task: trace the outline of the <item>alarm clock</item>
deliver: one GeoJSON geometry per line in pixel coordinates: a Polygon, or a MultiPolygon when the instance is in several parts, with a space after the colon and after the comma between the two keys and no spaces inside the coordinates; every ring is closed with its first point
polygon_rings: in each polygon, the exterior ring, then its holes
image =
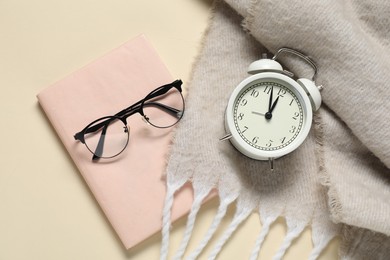
{"type": "Polygon", "coordinates": [[[233,91],[228,101],[225,113],[225,127],[227,134],[219,140],[229,140],[237,150],[248,157],[257,160],[268,160],[273,171],[273,160],[293,152],[302,144],[308,135],[312,124],[313,112],[317,111],[321,104],[321,92],[322,86],[316,86],[315,79],[317,72],[317,66],[311,58],[296,50],[284,47],[278,50],[272,59],[268,59],[264,54],[262,59],[256,61],[249,65],[248,73],[252,75],[243,80],[233,91]],[[312,79],[301,78],[296,79],[292,73],[283,69],[281,64],[276,61],[278,56],[283,53],[289,53],[297,56],[307,62],[315,70],[312,79]]]}

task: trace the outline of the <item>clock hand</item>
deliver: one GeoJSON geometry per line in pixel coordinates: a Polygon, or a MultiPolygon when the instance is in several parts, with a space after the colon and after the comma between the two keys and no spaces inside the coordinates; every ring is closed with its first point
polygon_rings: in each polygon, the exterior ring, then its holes
{"type": "Polygon", "coordinates": [[[272,105],[273,93],[273,86],[271,86],[271,90],[269,100],[268,112],[265,114],[265,118],[268,120],[270,120],[272,117],[272,111],[273,103],[272,105]]]}
{"type": "Polygon", "coordinates": [[[276,100],[274,102],[272,106],[270,111],[269,111],[271,114],[274,109],[279,99],[279,95],[276,100]]]}
{"type": "Polygon", "coordinates": [[[265,116],[265,114],[254,111],[252,111],[252,113],[258,115],[265,116]]]}
{"type": "Polygon", "coordinates": [[[273,96],[273,86],[271,86],[271,91],[270,95],[269,100],[268,112],[271,113],[271,109],[273,96]]]}

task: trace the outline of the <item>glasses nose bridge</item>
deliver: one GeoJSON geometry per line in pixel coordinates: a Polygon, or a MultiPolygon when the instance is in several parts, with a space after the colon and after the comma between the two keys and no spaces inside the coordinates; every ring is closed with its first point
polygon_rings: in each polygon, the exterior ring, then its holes
{"type": "Polygon", "coordinates": [[[126,127],[127,127],[127,117],[124,116],[119,118],[120,120],[120,122],[121,120],[126,127]]]}
{"type": "Polygon", "coordinates": [[[120,119],[123,123],[124,124],[123,128],[123,132],[129,134],[130,132],[130,128],[127,123],[127,119],[128,118],[124,117],[120,119]]]}

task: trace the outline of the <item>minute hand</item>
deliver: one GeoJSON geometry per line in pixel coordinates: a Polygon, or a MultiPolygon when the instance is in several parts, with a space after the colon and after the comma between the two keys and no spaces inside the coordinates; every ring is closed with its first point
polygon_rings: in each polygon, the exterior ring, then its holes
{"type": "Polygon", "coordinates": [[[268,112],[271,113],[272,106],[273,94],[273,86],[271,86],[271,90],[269,98],[269,101],[268,112]]]}

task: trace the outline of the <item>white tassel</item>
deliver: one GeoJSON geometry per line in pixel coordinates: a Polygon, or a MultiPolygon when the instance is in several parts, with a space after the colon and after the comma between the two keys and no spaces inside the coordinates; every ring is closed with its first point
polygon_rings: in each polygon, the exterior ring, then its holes
{"type": "Polygon", "coordinates": [[[207,245],[210,240],[214,234],[221,222],[223,218],[226,214],[228,206],[231,202],[225,201],[221,201],[221,202],[218,208],[217,213],[214,218],[212,223],[207,232],[205,236],[202,240],[198,246],[191,254],[187,259],[188,260],[195,260],[200,254],[207,245]]]}
{"type": "Polygon", "coordinates": [[[178,250],[177,251],[174,258],[176,260],[180,260],[183,256],[187,247],[189,241],[191,237],[195,222],[197,214],[202,204],[202,202],[207,195],[209,193],[201,193],[196,196],[192,205],[191,210],[188,216],[185,232],[182,240],[178,250]]]}
{"type": "Polygon", "coordinates": [[[168,185],[164,205],[163,211],[162,230],[162,242],[160,254],[160,260],[166,260],[168,255],[169,247],[170,234],[171,222],[171,209],[173,204],[174,198],[175,189],[174,189],[168,185]]]}
{"type": "Polygon", "coordinates": [[[313,248],[310,255],[308,259],[313,260],[317,259],[324,249],[329,243],[332,239],[340,233],[340,229],[341,225],[334,225],[334,223],[328,222],[323,222],[319,224],[317,223],[313,223],[312,226],[312,236],[313,248]]]}
{"type": "Polygon", "coordinates": [[[208,259],[210,260],[214,260],[217,256],[226,242],[237,228],[249,215],[252,211],[252,207],[251,209],[240,210],[234,217],[228,228],[223,235],[211,253],[208,259]]]}
{"type": "Polygon", "coordinates": [[[312,249],[311,253],[308,259],[311,260],[316,260],[319,256],[323,250],[327,245],[327,243],[325,243],[321,245],[318,245],[312,249]]]}
{"type": "Polygon", "coordinates": [[[256,241],[254,249],[250,257],[250,260],[254,260],[257,259],[262,245],[266,236],[269,232],[271,224],[276,220],[276,216],[274,217],[267,217],[262,226],[262,227],[261,231],[256,241]]]}
{"type": "Polygon", "coordinates": [[[283,257],[287,250],[291,245],[294,239],[298,237],[306,226],[306,224],[300,224],[293,227],[294,228],[289,228],[288,232],[280,248],[273,258],[275,260],[279,260],[283,257]]]}

